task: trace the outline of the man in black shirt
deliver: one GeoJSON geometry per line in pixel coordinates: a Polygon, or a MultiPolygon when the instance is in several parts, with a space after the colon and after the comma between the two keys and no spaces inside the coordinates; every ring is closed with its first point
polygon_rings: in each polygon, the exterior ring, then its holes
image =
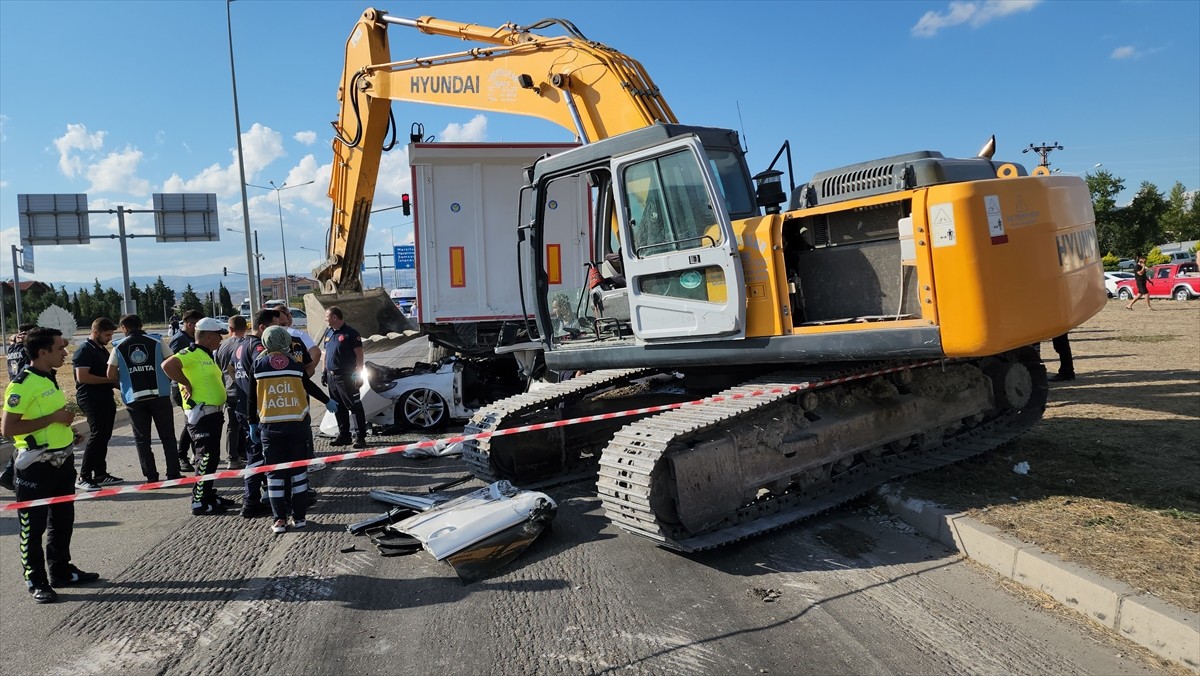
{"type": "Polygon", "coordinates": [[[361,380],[359,374],[363,367],[363,352],[360,334],[352,327],[344,322],[342,309],[332,305],[326,312],[326,321],[329,327],[324,335],[325,377],[331,398],[338,403],[335,413],[339,429],[339,435],[330,445],[343,446],[350,444],[350,413],[354,414],[356,426],[355,448],[365,448],[366,423],[364,410],[360,399],[359,390],[361,380]]]}
{"type": "MultiPolygon", "coordinates": [[[[250,469],[264,465],[264,452],[260,439],[256,441],[249,431],[251,424],[255,419],[254,404],[256,397],[256,384],[254,376],[254,362],[264,349],[261,336],[267,327],[280,324],[279,312],[271,309],[263,309],[255,316],[253,331],[247,332],[235,350],[232,362],[233,378],[236,394],[235,408],[240,424],[247,429],[246,466],[250,469]]],[[[245,477],[244,482],[242,517],[251,518],[271,513],[264,496],[267,477],[264,473],[245,477]]]]}
{"type": "Polygon", "coordinates": [[[215,355],[216,362],[223,372],[227,395],[225,406],[226,422],[226,452],[228,459],[227,469],[241,469],[245,467],[246,448],[248,441],[248,428],[244,422],[239,422],[236,405],[238,389],[234,382],[234,362],[237,349],[245,337],[248,326],[246,318],[236,314],[228,321],[230,336],[222,342],[215,355]]]}
{"type": "MultiPolygon", "coordinates": [[[[182,328],[170,339],[169,346],[173,354],[178,354],[184,349],[193,345],[195,341],[196,323],[205,316],[202,312],[192,310],[185,314],[182,320],[182,328]]],[[[194,468],[189,457],[192,446],[192,441],[186,423],[180,433],[177,446],[178,450],[180,469],[184,472],[193,472],[194,468]]],[[[176,405],[182,407],[183,403],[179,393],[178,384],[173,382],[171,386],[172,390],[172,399],[176,405]]]]}
{"type": "Polygon", "coordinates": [[[83,455],[81,468],[76,487],[85,490],[98,490],[103,486],[119,483],[123,480],[108,473],[106,462],[109,441],[112,435],[116,412],[113,390],[118,381],[108,375],[109,352],[106,346],[110,344],[116,327],[113,321],[105,317],[99,317],[92,324],[89,338],[76,351],[73,358],[74,373],[77,385],[77,403],[87,419],[90,433],[83,455]]]}

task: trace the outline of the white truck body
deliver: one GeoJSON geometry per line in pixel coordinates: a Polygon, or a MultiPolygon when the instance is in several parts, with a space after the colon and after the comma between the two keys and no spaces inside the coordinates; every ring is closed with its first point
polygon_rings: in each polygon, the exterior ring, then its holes
{"type": "MultiPolygon", "coordinates": [[[[526,296],[522,310],[522,287],[517,268],[517,226],[529,220],[528,214],[518,214],[519,207],[529,210],[528,199],[520,206],[520,191],[524,183],[523,170],[541,156],[571,149],[575,144],[412,143],[409,147],[413,191],[418,321],[422,324],[459,324],[520,319],[534,310],[533,299],[526,296]]],[[[573,181],[559,181],[561,194],[553,195],[555,216],[547,229],[544,255],[551,274],[551,291],[560,290],[576,296],[587,281],[586,263],[592,259],[588,185],[582,176],[573,181]]],[[[522,260],[523,275],[529,275],[529,261],[522,260]]]]}

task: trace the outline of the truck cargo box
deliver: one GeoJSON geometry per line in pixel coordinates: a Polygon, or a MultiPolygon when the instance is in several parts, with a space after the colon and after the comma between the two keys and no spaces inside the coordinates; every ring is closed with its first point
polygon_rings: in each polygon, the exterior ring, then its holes
{"type": "MultiPolygon", "coordinates": [[[[418,321],[423,325],[468,324],[520,320],[525,316],[522,306],[522,290],[517,265],[517,224],[529,221],[529,214],[518,214],[519,207],[529,210],[528,199],[520,206],[520,190],[524,183],[523,171],[539,157],[572,148],[575,144],[414,143],[409,146],[414,202],[414,232],[416,252],[418,321]]],[[[560,192],[548,203],[553,212],[548,218],[544,255],[551,271],[551,287],[577,294],[586,279],[585,264],[592,259],[588,185],[583,177],[562,182],[560,192]]],[[[533,313],[533,299],[524,298],[526,311],[533,313]]],[[[528,271],[528,260],[521,264],[528,271]]]]}

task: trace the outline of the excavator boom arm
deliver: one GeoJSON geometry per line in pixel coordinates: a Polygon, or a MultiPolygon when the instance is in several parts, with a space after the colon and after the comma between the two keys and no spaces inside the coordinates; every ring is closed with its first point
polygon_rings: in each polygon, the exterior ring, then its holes
{"type": "Polygon", "coordinates": [[[525,28],[510,23],[494,28],[423,17],[417,20],[392,17],[372,8],[365,11],[348,39],[339,98],[341,105],[333,147],[334,158],[328,194],[333,203],[326,260],[315,272],[327,292],[360,290],[364,244],[380,165],[390,123],[390,103],[395,100],[526,115],[545,119],[571,130],[585,143],[661,122],[672,123],[677,119],[640,63],[623,53],[587,39],[568,21],[546,20],[525,28]],[[449,36],[485,45],[465,51],[392,62],[387,30],[389,24],[411,27],[429,34],[449,36]],[[569,36],[542,36],[530,31],[553,24],[565,27],[569,36]]]}

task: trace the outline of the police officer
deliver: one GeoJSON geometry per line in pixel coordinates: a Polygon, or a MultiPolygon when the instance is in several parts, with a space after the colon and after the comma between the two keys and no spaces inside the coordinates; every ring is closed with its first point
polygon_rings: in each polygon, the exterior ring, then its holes
{"type": "MultiPolygon", "coordinates": [[[[303,366],[291,353],[292,338],[283,326],[269,326],[262,333],[263,352],[254,361],[254,420],[251,424],[251,437],[262,444],[266,464],[271,465],[305,459],[307,439],[310,434],[308,394],[330,405],[328,397],[307,379],[303,366]]],[[[272,531],[277,534],[285,533],[289,516],[295,529],[306,527],[305,513],[309,504],[307,468],[274,469],[268,473],[268,495],[274,519],[272,531]]]]}
{"type": "MultiPolygon", "coordinates": [[[[36,327],[36,324],[21,324],[18,328],[18,333],[12,336],[7,347],[7,365],[10,382],[29,364],[29,358],[24,345],[24,340],[26,333],[36,327]]],[[[13,463],[14,458],[10,457],[0,474],[0,486],[15,492],[15,472],[13,463]]]]}
{"type": "MultiPolygon", "coordinates": [[[[195,343],[196,326],[197,322],[204,317],[203,313],[193,310],[186,313],[182,319],[182,325],[175,332],[169,343],[172,353],[177,354],[195,343]]],[[[179,463],[182,471],[192,472],[194,468],[189,457],[189,451],[194,451],[188,428],[186,424],[179,435],[178,446],[179,463]]],[[[175,404],[182,407],[183,403],[177,386],[173,386],[172,393],[172,398],[175,404]]],[[[199,455],[198,450],[195,455],[199,455]]]]}
{"type": "MultiPolygon", "coordinates": [[[[56,383],[54,371],[65,363],[67,343],[58,329],[36,328],[26,333],[25,344],[32,361],[6,389],[3,413],[0,419],[0,433],[13,439],[18,453],[16,465],[16,497],[19,502],[74,494],[75,474],[72,446],[78,441],[70,425],[74,417],[66,408],[66,398],[56,383]]],[[[74,502],[19,509],[20,549],[26,584],[36,603],[51,603],[57,601],[57,593],[51,588],[92,582],[99,579],[99,574],[81,571],[71,563],[70,547],[74,518],[74,502]],[[49,530],[44,551],[41,541],[48,525],[49,530]]]]}
{"type": "Polygon", "coordinates": [[[160,364],[174,353],[161,335],[145,333],[139,314],[123,315],[118,324],[126,337],[113,350],[108,362],[108,376],[118,380],[119,391],[128,411],[141,470],[147,481],[160,481],[151,446],[151,423],[153,423],[165,453],[166,479],[171,480],[182,478],[170,394],[171,384],[160,364]]]}
{"type": "MultiPolygon", "coordinates": [[[[220,440],[224,417],[222,408],[227,396],[220,367],[215,362],[214,353],[219,347],[224,329],[216,319],[202,318],[195,322],[195,344],[166,359],[161,366],[169,378],[178,383],[187,422],[187,430],[199,457],[199,474],[210,474],[216,471],[220,456],[220,440]]],[[[193,515],[213,514],[223,512],[237,504],[233,501],[217,496],[213,482],[209,480],[196,483],[193,491],[192,510],[193,515]]]]}
{"type": "Polygon", "coordinates": [[[324,374],[330,395],[338,404],[335,412],[340,433],[331,446],[344,446],[350,444],[350,413],[354,414],[357,432],[353,448],[365,448],[366,423],[364,410],[359,395],[360,372],[363,367],[363,352],[360,334],[352,327],[345,323],[342,310],[335,305],[326,310],[326,321],[329,327],[324,336],[325,368],[324,374]]]}

